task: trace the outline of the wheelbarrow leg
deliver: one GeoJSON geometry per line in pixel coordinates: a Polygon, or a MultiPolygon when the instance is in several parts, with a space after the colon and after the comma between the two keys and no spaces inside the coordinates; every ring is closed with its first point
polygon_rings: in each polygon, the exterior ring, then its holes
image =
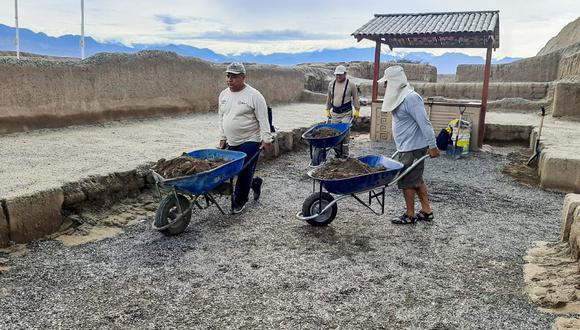
{"type": "Polygon", "coordinates": [[[209,202],[216,205],[216,206],[222,214],[226,215],[226,213],[215,199],[210,193],[206,193],[208,194],[205,194],[205,198],[209,201],[208,204],[209,207],[209,202]]]}

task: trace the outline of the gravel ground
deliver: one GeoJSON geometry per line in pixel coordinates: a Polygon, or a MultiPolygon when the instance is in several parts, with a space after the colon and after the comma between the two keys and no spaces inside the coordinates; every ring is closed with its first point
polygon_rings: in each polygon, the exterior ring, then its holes
{"type": "MultiPolygon", "coordinates": [[[[243,214],[224,217],[214,208],[198,213],[184,234],[174,237],[164,237],[143,223],[130,226],[120,236],[78,246],[66,247],[56,240],[45,240],[29,244],[29,253],[19,257],[0,254],[9,260],[10,271],[0,274],[0,329],[30,328],[252,328],[316,329],[321,328],[451,329],[548,329],[555,316],[540,312],[523,291],[522,258],[535,240],[557,241],[563,195],[521,185],[502,175],[500,171],[506,156],[481,152],[459,160],[442,157],[427,162],[426,176],[436,217],[435,222],[401,226],[392,225],[388,220],[403,211],[403,198],[395,187],[387,189],[385,216],[376,216],[350,199],[339,203],[337,218],[329,227],[314,228],[293,218],[311,189],[311,183],[304,175],[307,169],[307,151],[285,155],[273,162],[262,165],[259,171],[266,181],[262,199],[251,203],[243,214]]],[[[359,155],[373,153],[392,154],[394,145],[382,142],[371,142],[359,136],[352,151],[359,155]]]]}
{"type": "MultiPolygon", "coordinates": [[[[84,126],[77,126],[61,129],[48,129],[22,133],[0,135],[0,199],[32,193],[42,190],[61,187],[65,182],[74,182],[92,175],[107,175],[113,172],[129,171],[147,162],[154,162],[161,158],[172,158],[187,150],[216,147],[218,142],[218,113],[205,113],[167,118],[157,118],[142,120],[131,120],[84,126]]],[[[300,104],[274,105],[274,124],[283,131],[290,131],[296,128],[307,127],[324,120],[323,104],[300,104]]],[[[362,115],[370,115],[370,107],[363,107],[362,115]]]]}

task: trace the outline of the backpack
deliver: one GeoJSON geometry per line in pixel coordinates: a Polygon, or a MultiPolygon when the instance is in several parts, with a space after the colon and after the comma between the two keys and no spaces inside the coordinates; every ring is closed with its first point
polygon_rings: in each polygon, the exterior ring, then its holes
{"type": "Polygon", "coordinates": [[[442,150],[446,150],[448,145],[453,144],[452,139],[451,141],[451,136],[450,132],[446,129],[441,129],[441,130],[437,137],[436,142],[438,149],[442,150]]]}
{"type": "Polygon", "coordinates": [[[273,124],[272,113],[272,108],[269,106],[267,106],[268,120],[270,127],[270,132],[273,133],[275,132],[275,128],[273,124]]]}

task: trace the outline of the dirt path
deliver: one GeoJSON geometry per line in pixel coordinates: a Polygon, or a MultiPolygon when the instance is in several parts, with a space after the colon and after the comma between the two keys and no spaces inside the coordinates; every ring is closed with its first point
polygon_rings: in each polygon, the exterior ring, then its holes
{"type": "MultiPolygon", "coordinates": [[[[64,328],[259,328],[306,329],[329,328],[456,329],[548,329],[556,317],[541,312],[524,291],[523,273],[524,255],[536,240],[553,241],[557,239],[563,194],[546,192],[536,188],[524,186],[503,175],[501,169],[508,161],[505,156],[482,153],[458,160],[443,157],[427,163],[426,174],[436,218],[434,222],[403,226],[392,225],[388,220],[402,212],[403,198],[395,188],[388,189],[386,215],[377,217],[351,199],[339,203],[337,219],[327,228],[314,228],[293,218],[312,187],[306,176],[308,156],[304,151],[286,155],[258,169],[265,181],[262,199],[237,216],[221,216],[215,208],[198,213],[185,233],[176,237],[164,237],[140,220],[152,218],[146,211],[126,217],[135,222],[116,237],[69,247],[56,240],[47,240],[29,244],[27,254],[18,257],[0,253],[0,258],[6,258],[8,271],[0,273],[0,329],[57,327],[64,328]]],[[[353,151],[357,154],[379,153],[389,155],[394,151],[391,144],[370,142],[359,136],[353,151]]]]}

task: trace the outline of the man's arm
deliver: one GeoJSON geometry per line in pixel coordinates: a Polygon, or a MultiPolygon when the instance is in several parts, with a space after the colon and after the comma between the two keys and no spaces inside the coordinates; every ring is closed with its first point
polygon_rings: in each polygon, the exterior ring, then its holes
{"type": "Polygon", "coordinates": [[[270,126],[268,118],[267,105],[265,99],[261,94],[257,93],[254,97],[254,109],[255,115],[259,123],[261,137],[262,143],[267,144],[272,143],[272,135],[270,131],[270,126]]]}
{"type": "Polygon", "coordinates": [[[424,137],[427,142],[430,149],[437,148],[435,134],[432,125],[427,116],[423,102],[422,98],[418,94],[412,93],[407,97],[409,102],[408,107],[410,115],[414,118],[418,125],[424,137]]]}
{"type": "Polygon", "coordinates": [[[355,83],[353,81],[351,89],[351,93],[353,104],[354,107],[356,111],[360,111],[360,101],[358,91],[358,89],[355,83]]]}
{"type": "Polygon", "coordinates": [[[354,121],[355,121],[359,118],[360,114],[360,102],[358,93],[358,89],[355,83],[354,82],[350,85],[349,83],[349,85],[351,89],[351,93],[353,104],[355,111],[354,110],[353,117],[354,121]]]}
{"type": "Polygon", "coordinates": [[[225,148],[226,137],[225,134],[223,127],[223,117],[224,115],[223,110],[221,106],[222,94],[224,93],[220,93],[220,95],[218,98],[218,104],[219,124],[219,139],[220,137],[219,148],[221,149],[225,148]]]}
{"type": "Polygon", "coordinates": [[[330,118],[330,109],[332,109],[332,104],[333,100],[332,89],[333,82],[331,81],[328,87],[327,93],[326,106],[325,110],[326,112],[326,117],[329,118],[330,118]]]}

